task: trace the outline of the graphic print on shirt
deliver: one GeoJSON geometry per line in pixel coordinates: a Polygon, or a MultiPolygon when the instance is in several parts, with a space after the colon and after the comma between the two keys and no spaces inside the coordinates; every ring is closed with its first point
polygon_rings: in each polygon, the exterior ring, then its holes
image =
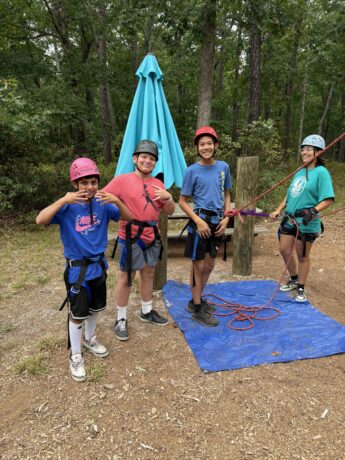
{"type": "Polygon", "coordinates": [[[157,210],[155,204],[151,198],[148,191],[148,185],[143,182],[143,186],[144,192],[142,196],[145,197],[146,203],[146,204],[144,207],[144,212],[149,204],[155,209],[153,210],[157,210]]]}
{"type": "Polygon", "coordinates": [[[98,219],[97,218],[97,213],[93,213],[93,223],[91,223],[91,216],[89,215],[80,216],[80,215],[77,216],[75,222],[75,228],[76,232],[84,234],[88,234],[90,231],[94,231],[96,226],[100,224],[100,220],[98,219]]]}
{"type": "Polygon", "coordinates": [[[219,183],[221,195],[220,201],[221,199],[221,206],[223,209],[224,205],[224,194],[225,176],[225,172],[223,171],[219,171],[219,183]]]}
{"type": "Polygon", "coordinates": [[[297,197],[301,195],[303,192],[306,186],[306,178],[305,176],[301,176],[296,178],[291,185],[290,193],[293,197],[297,197]]]}

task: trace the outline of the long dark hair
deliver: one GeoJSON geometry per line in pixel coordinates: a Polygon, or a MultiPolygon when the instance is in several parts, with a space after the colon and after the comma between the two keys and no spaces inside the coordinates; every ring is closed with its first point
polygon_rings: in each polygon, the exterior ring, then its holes
{"type": "MultiPolygon", "coordinates": [[[[316,160],[315,167],[320,166],[322,166],[326,167],[325,162],[325,160],[321,157],[323,156],[318,156],[316,160]]],[[[315,152],[317,153],[323,149],[314,148],[315,152]]]]}

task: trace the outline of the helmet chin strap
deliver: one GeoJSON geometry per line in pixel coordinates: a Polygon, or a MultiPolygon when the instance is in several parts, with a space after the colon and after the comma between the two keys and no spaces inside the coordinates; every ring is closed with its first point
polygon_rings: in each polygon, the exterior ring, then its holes
{"type": "Polygon", "coordinates": [[[135,166],[138,171],[143,175],[146,176],[151,174],[149,173],[143,172],[137,165],[135,166]]]}

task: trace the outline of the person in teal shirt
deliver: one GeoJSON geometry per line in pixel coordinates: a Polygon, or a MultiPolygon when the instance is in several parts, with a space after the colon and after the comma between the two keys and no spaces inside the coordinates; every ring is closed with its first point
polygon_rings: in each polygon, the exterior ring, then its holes
{"type": "Polygon", "coordinates": [[[285,213],[279,229],[279,245],[281,253],[290,275],[290,279],[287,283],[280,286],[281,291],[297,290],[295,301],[304,303],[307,299],[305,285],[310,269],[310,253],[313,243],[322,231],[322,225],[319,213],[334,203],[334,194],[331,175],[324,165],[324,161],[320,156],[315,158],[317,153],[325,148],[325,141],[321,136],[314,134],[305,138],[301,145],[301,154],[302,162],[307,165],[297,172],[293,177],[285,198],[269,216],[276,220],[284,209],[285,213]],[[293,254],[294,246],[297,257],[297,262],[293,254]]]}

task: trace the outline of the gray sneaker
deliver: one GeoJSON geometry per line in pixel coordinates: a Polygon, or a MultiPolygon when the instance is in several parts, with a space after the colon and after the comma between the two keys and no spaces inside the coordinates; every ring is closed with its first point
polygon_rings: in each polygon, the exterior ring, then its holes
{"type": "Polygon", "coordinates": [[[290,279],[285,285],[281,285],[280,287],[280,291],[287,292],[285,291],[290,291],[298,288],[298,280],[294,280],[290,279]]]}
{"type": "Polygon", "coordinates": [[[100,357],[104,357],[108,356],[108,352],[105,346],[100,343],[97,339],[95,335],[88,341],[85,339],[83,342],[83,346],[94,354],[95,356],[100,357]]]}
{"type": "Polygon", "coordinates": [[[192,314],[192,319],[196,321],[205,326],[211,327],[215,327],[219,324],[217,319],[202,309],[201,310],[192,314]]]}
{"type": "MultiPolygon", "coordinates": [[[[209,305],[206,301],[202,300],[201,303],[201,309],[206,312],[211,314],[212,313],[216,310],[213,306],[209,305]]],[[[187,311],[190,313],[194,313],[196,312],[195,305],[191,299],[188,304],[186,308],[186,312],[187,311]]]]}
{"type": "Polygon", "coordinates": [[[305,289],[304,289],[300,287],[300,288],[297,289],[297,292],[295,297],[295,301],[298,302],[302,303],[307,301],[307,297],[305,289]]]}
{"type": "Polygon", "coordinates": [[[125,341],[129,339],[128,326],[128,321],[125,319],[119,319],[121,320],[116,320],[114,327],[115,336],[120,340],[123,341],[125,341]]]}

